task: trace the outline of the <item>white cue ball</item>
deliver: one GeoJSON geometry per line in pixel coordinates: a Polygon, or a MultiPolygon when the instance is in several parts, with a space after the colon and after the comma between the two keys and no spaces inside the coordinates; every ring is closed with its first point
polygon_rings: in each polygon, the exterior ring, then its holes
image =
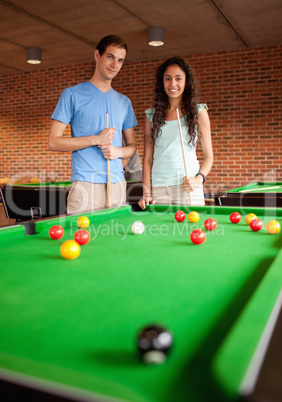
{"type": "Polygon", "coordinates": [[[142,234],[144,232],[145,228],[144,224],[143,223],[139,221],[135,221],[132,225],[131,227],[131,231],[136,235],[138,234],[142,234]]]}

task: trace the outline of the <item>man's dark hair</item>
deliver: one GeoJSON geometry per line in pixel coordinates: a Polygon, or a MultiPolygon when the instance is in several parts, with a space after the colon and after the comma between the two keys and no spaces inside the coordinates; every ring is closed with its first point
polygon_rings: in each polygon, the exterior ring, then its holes
{"type": "Polygon", "coordinates": [[[127,52],[128,50],[126,42],[120,37],[116,35],[111,34],[111,35],[106,36],[100,40],[100,41],[96,47],[96,48],[99,52],[100,56],[102,56],[105,52],[108,46],[113,45],[125,49],[127,54],[127,52]]]}

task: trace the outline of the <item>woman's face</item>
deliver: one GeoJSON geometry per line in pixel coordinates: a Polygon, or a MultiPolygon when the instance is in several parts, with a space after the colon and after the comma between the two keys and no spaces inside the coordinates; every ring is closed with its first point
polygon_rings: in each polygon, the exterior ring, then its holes
{"type": "Polygon", "coordinates": [[[180,97],[182,98],[182,95],[184,91],[186,82],[186,76],[183,70],[177,65],[172,65],[174,66],[169,66],[166,70],[163,77],[163,81],[164,89],[168,97],[172,99],[176,99],[180,97]]]}

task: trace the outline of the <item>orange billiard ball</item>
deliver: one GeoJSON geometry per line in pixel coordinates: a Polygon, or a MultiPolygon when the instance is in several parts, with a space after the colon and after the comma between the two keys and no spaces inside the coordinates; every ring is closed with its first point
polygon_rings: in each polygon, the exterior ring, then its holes
{"type": "Polygon", "coordinates": [[[275,220],[273,220],[269,221],[266,225],[266,229],[269,234],[278,234],[280,232],[281,228],[281,226],[279,222],[275,220]]]}
{"type": "Polygon", "coordinates": [[[90,225],[90,221],[88,217],[84,216],[80,216],[77,220],[77,226],[82,229],[86,229],[90,225]]]}
{"type": "Polygon", "coordinates": [[[247,214],[245,218],[245,222],[249,225],[250,225],[250,223],[252,220],[257,218],[257,217],[254,213],[250,213],[248,214],[247,214]]]}
{"type": "Polygon", "coordinates": [[[62,226],[58,225],[53,225],[49,230],[49,236],[53,239],[57,240],[62,238],[64,235],[64,230],[62,226]]]}
{"type": "Polygon", "coordinates": [[[190,222],[195,223],[199,221],[200,217],[199,213],[195,211],[191,211],[188,215],[188,219],[190,222]]]}
{"type": "Polygon", "coordinates": [[[76,241],[72,240],[67,240],[62,244],[60,248],[60,252],[63,258],[71,260],[74,259],[76,259],[80,254],[81,249],[79,244],[76,241]]]}
{"type": "Polygon", "coordinates": [[[190,238],[193,243],[197,245],[202,244],[206,241],[206,233],[201,229],[196,229],[192,231],[190,235],[190,238]]]}
{"type": "Polygon", "coordinates": [[[74,236],[74,240],[80,245],[85,245],[89,243],[90,241],[90,234],[87,230],[83,229],[81,229],[77,231],[74,236]]]}

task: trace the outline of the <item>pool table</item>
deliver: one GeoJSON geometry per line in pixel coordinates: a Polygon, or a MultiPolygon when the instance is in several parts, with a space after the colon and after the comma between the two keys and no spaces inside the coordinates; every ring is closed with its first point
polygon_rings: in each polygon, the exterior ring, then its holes
{"type": "Polygon", "coordinates": [[[217,192],[212,195],[215,205],[226,206],[230,206],[253,207],[251,206],[261,207],[282,208],[282,182],[256,182],[222,192],[217,192]]]}
{"type": "Polygon", "coordinates": [[[229,217],[234,208],[213,206],[193,207],[200,215],[200,220],[194,224],[187,220],[189,208],[181,206],[149,205],[145,211],[134,211],[128,206],[86,214],[90,221],[89,231],[92,241],[82,247],[79,257],[73,260],[66,260],[60,254],[60,246],[64,241],[72,239],[77,229],[77,215],[65,216],[32,221],[0,229],[1,250],[0,333],[0,379],[9,397],[17,387],[44,395],[66,401],[203,402],[239,401],[256,391],[255,371],[259,371],[258,357],[263,355],[260,345],[267,334],[269,339],[275,325],[282,302],[282,239],[281,232],[272,236],[265,231],[265,223],[276,218],[282,225],[282,210],[267,208],[245,208],[243,213],[253,212],[264,221],[264,228],[258,232],[253,232],[242,217],[241,223],[231,224],[229,217]],[[144,364],[138,357],[136,343],[139,330],[150,323],[163,325],[172,332],[174,341],[165,363],[153,366],[144,364]],[[193,229],[204,228],[204,221],[211,216],[218,221],[215,231],[206,231],[206,242],[197,246],[190,241],[190,234],[193,229]],[[56,224],[63,226],[65,233],[61,240],[52,240],[49,236],[49,228],[56,224]],[[139,236],[131,233],[131,224],[136,221],[143,221],[146,231],[139,236]],[[184,222],[177,222],[174,217],[175,212],[181,209],[187,214],[184,222]]]}
{"type": "MultiPolygon", "coordinates": [[[[3,201],[5,213],[8,219],[16,219],[17,222],[54,216],[65,214],[67,213],[67,198],[71,185],[71,181],[62,181],[58,182],[30,183],[25,184],[7,185],[0,185],[0,197],[3,201]]],[[[126,199],[128,203],[132,205],[137,203],[142,198],[143,186],[141,181],[127,181],[126,199]]]]}

